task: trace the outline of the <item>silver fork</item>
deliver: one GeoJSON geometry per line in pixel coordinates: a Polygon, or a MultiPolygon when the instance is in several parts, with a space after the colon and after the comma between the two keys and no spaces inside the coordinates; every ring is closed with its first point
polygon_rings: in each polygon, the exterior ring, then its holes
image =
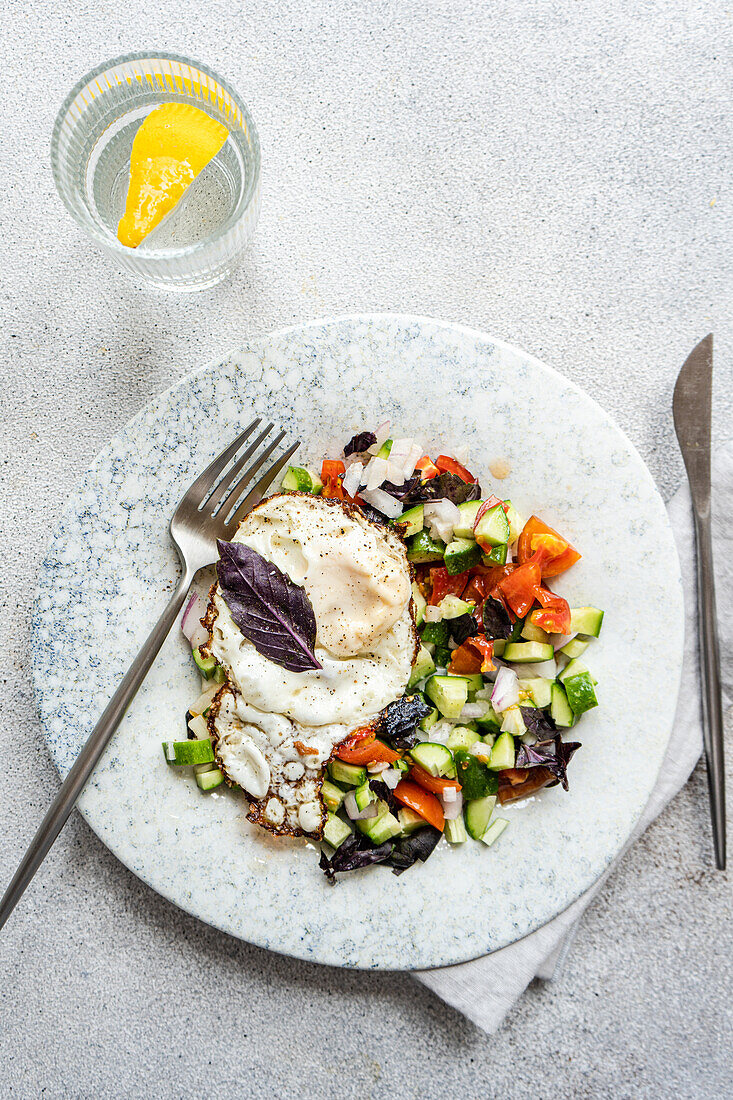
{"type": "Polygon", "coordinates": [[[300,444],[296,442],[271,466],[266,469],[240,502],[241,495],[286,435],[282,430],[257,458],[255,455],[274,427],[268,424],[237,458],[239,450],[261,424],[258,417],[226,448],[190,486],[180,502],[170,523],[170,533],[182,564],[181,576],[169,603],[127,672],[62,784],[58,794],[43,820],[0,903],[0,929],[2,927],[50,849],[70,814],[86,782],[146,676],[182,607],[194,576],[202,568],[215,562],[218,558],[217,539],[228,541],[246,514],[253,509],[300,444]]]}

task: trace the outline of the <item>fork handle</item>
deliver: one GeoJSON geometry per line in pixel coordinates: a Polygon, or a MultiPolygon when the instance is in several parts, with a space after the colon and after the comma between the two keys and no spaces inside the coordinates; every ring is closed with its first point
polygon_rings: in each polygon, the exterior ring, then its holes
{"type": "Polygon", "coordinates": [[[58,793],[37,831],[0,903],[0,927],[1,929],[53,844],[71,812],[86,782],[140,687],[182,607],[194,575],[185,568],[175,591],[162,615],[145,642],[104,711],[62,784],[58,793]]]}
{"type": "Polygon", "coordinates": [[[706,759],[716,867],[724,870],[726,865],[726,830],[724,748],[719,649],[717,627],[710,512],[699,514],[696,508],[694,513],[697,553],[697,585],[702,679],[703,721],[703,737],[706,759]]]}

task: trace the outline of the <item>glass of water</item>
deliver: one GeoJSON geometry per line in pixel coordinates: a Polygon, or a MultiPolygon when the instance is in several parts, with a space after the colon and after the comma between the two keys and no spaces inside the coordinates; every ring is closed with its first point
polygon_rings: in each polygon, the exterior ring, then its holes
{"type": "Polygon", "coordinates": [[[139,53],[121,57],[94,70],[74,87],[59,112],[52,136],[52,166],[56,186],[67,209],[98,246],[118,265],[142,281],[165,290],[196,290],[217,284],[233,270],[254,234],[260,206],[260,145],[255,125],[240,97],[222,78],[200,63],[173,54],[139,53]],[[157,106],[170,102],[189,103],[228,127],[229,135],[221,149],[195,179],[174,208],[135,249],[124,245],[117,238],[117,227],[125,207],[133,139],[144,118],[157,106]]]}

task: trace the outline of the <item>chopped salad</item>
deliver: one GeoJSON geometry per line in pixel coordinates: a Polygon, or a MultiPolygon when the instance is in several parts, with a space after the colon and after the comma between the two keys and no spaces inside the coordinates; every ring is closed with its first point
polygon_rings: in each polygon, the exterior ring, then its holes
{"type": "MultiPolygon", "coordinates": [[[[414,439],[390,437],[389,423],[351,438],[338,458],[324,460],[319,472],[291,465],[283,478],[281,490],[321,494],[358,506],[375,522],[392,525],[404,540],[413,571],[412,596],[419,647],[405,696],[389,705],[376,722],[356,732],[335,748],[322,781],[321,796],[327,812],[320,865],[328,877],[379,862],[398,874],[430,856],[442,836],[453,846],[476,840],[490,847],[510,823],[495,811],[554,785],[568,789],[568,765],[580,743],[564,738],[585,712],[597,706],[596,682],[586,662],[586,652],[601,630],[604,612],[593,606],[573,607],[551,587],[555,580],[582,559],[567,539],[534,515],[523,521],[510,500],[483,490],[478,478],[456,457],[441,454],[432,459],[414,439]]],[[[212,682],[186,716],[190,741],[163,746],[169,763],[193,764],[200,789],[213,791],[223,780],[208,739],[206,709],[224,676],[214,659],[202,656],[198,608],[188,607],[183,626],[202,676],[212,682]],[[195,752],[199,740],[206,752],[195,752]]]]}

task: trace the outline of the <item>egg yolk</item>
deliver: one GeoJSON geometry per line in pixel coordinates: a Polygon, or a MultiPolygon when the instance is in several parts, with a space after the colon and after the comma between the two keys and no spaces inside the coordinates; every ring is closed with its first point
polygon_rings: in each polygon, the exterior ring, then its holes
{"type": "Polygon", "coordinates": [[[166,103],[155,109],[144,119],[133,140],[130,167],[130,175],[125,212],[119,223],[117,235],[122,244],[135,248],[174,207],[196,177],[221,149],[228,136],[228,128],[202,111],[186,103],[166,103]]]}

